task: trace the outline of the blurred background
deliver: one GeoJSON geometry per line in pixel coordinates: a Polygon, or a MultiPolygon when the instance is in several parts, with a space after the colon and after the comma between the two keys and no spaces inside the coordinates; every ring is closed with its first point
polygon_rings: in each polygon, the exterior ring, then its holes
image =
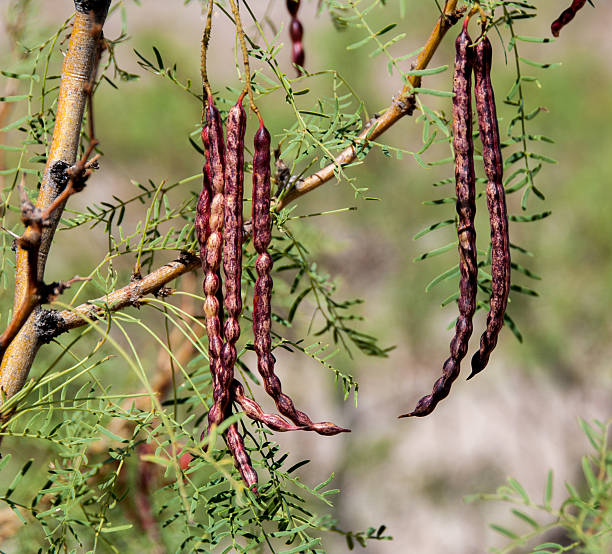
{"type": "MultiPolygon", "coordinates": [[[[610,6],[602,2],[594,9],[587,5],[553,44],[521,44],[521,55],[543,63],[563,62],[550,70],[530,68],[541,84],[527,83],[527,111],[541,105],[546,111],[530,124],[529,132],[553,137],[555,144],[539,143],[537,151],[560,162],[545,166],[536,179],[547,200],[530,197],[528,213],[552,210],[552,216],[536,223],[510,223],[511,240],[534,253],[527,265],[543,280],[532,285],[522,275],[518,281],[538,290],[539,298],[513,295],[510,312],[525,339],[521,345],[505,327],[487,370],[468,383],[460,377],[448,397],[429,418],[397,420],[397,415],[408,412],[439,376],[452,334],[448,327],[457,315],[455,303],[441,309],[440,302],[454,291],[454,281],[424,292],[429,280],[455,263],[456,250],[423,262],[412,262],[417,255],[453,240],[452,226],[414,242],[413,236],[429,223],[452,217],[452,206],[429,206],[422,202],[453,194],[448,185],[442,190],[430,185],[453,174],[450,164],[425,170],[409,154],[398,160],[373,149],[364,163],[348,170],[375,200],[356,199],[349,185],[329,183],[298,201],[294,215],[356,206],[354,211],[296,222],[294,228],[311,248],[311,257],[337,280],[339,298],[363,298],[358,312],[365,320],[359,329],[380,337],[382,346],[395,346],[386,359],[368,358],[358,352],[335,361],[359,381],[358,405],[344,400],[332,374],[303,355],[279,355],[277,367],[285,389],[313,419],[332,421],[352,429],[352,434],[329,438],[308,434],[285,434],[275,437],[295,462],[307,458],[313,461],[298,471],[311,486],[335,472],[334,485],[343,491],[334,500],[333,514],[342,529],[361,529],[384,524],[393,540],[368,543],[368,552],[474,553],[505,542],[487,526],[493,522],[516,528],[508,507],[490,502],[464,503],[465,495],[492,491],[512,475],[536,498],[542,497],[548,469],[553,468],[556,500],[563,498],[566,479],[582,486],[580,459],[590,449],[577,418],[607,420],[611,414],[612,265],[610,163],[611,138],[607,123],[612,117],[610,6]]],[[[165,80],[141,70],[132,48],[153,60],[152,44],[161,51],[168,66],[176,62],[181,79],[199,80],[199,42],[203,23],[200,2],[150,0],[142,5],[125,1],[131,40],[116,51],[120,67],[141,77],[116,89],[103,85],[96,96],[97,131],[104,153],[101,169],[85,191],[72,199],[77,207],[134,189],[129,180],[178,180],[198,172],[202,160],[186,139],[200,123],[199,103],[165,80]]],[[[317,11],[317,2],[304,0],[300,9],[308,71],[332,68],[347,78],[371,114],[387,106],[401,87],[397,76],[389,77],[383,57],[368,58],[368,50],[345,49],[363,36],[358,30],[336,31],[326,10],[317,11]]],[[[380,27],[393,20],[407,36],[392,48],[396,56],[422,47],[437,17],[435,2],[390,2],[371,17],[380,27]]],[[[77,249],[69,233],[59,233],[47,271],[48,279],[58,279],[89,270],[106,253],[106,237],[101,226],[89,232],[77,249]]],[[[208,73],[215,90],[241,87],[234,67],[233,32],[225,17],[214,21],[208,73]]],[[[288,17],[283,1],[263,1],[253,6],[267,35],[281,34],[285,47],[278,56],[281,67],[292,77],[287,34],[288,17]]],[[[72,1],[32,2],[28,40],[46,36],[73,12],[72,1]]],[[[514,113],[501,102],[514,77],[513,56],[506,58],[499,38],[493,35],[495,88],[503,126],[514,113]]],[[[384,143],[410,150],[420,149],[422,126],[415,117],[402,119],[384,137],[384,143]]],[[[259,103],[272,136],[293,124],[293,115],[279,92],[259,103]]],[[[520,35],[550,37],[549,25],[561,9],[556,2],[540,6],[538,18],[520,24],[520,35]]],[[[431,66],[452,65],[454,28],[436,54],[431,66]]],[[[306,331],[314,307],[305,300],[296,319],[296,337],[306,331]]],[[[423,87],[450,90],[451,70],[425,79],[423,87]]],[[[479,246],[485,249],[488,235],[485,203],[479,202],[479,246]]],[[[127,392],[135,385],[132,376],[109,372],[117,391],[127,392]]],[[[14,70],[6,35],[0,38],[0,68],[14,70]]],[[[324,545],[332,553],[347,549],[343,537],[325,536],[324,545]]],[[[105,25],[106,37],[118,36],[122,24],[116,13],[105,25]]],[[[427,97],[427,104],[450,114],[450,99],[427,97]]],[[[478,312],[471,350],[475,347],[487,314],[478,312]]],[[[11,285],[0,296],[3,314],[12,301],[11,285]]],[[[423,155],[429,162],[449,154],[440,149],[423,155]]],[[[510,213],[520,212],[518,194],[509,198],[510,213]]],[[[245,16],[245,30],[256,37],[252,20],[245,16]]],[[[127,275],[132,261],[125,260],[116,267],[127,275]]],[[[257,397],[269,411],[274,406],[257,390],[257,397]]],[[[143,217],[136,205],[125,221],[143,217]]],[[[21,137],[13,131],[2,139],[11,144],[21,137]]],[[[249,118],[248,142],[256,127],[254,116],[249,118]]],[[[7,439],[5,448],[17,453],[18,444],[7,439]]],[[[0,0],[2,18],[11,2],[0,0]]],[[[186,186],[195,192],[197,181],[186,186]]]]}

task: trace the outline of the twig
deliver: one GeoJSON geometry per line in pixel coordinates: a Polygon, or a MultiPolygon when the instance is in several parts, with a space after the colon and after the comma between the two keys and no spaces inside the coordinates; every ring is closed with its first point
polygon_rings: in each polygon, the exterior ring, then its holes
{"type": "Polygon", "coordinates": [[[257,114],[261,121],[261,117],[259,111],[254,101],[254,97],[252,87],[250,70],[249,55],[246,45],[245,36],[239,12],[238,0],[230,0],[230,3],[235,21],[236,29],[241,48],[245,73],[245,88],[243,91],[241,96],[248,92],[251,109],[257,114]]]}
{"type": "MultiPolygon", "coordinates": [[[[353,162],[357,156],[357,147],[362,148],[369,140],[373,140],[382,134],[405,115],[412,113],[413,107],[411,100],[412,89],[420,86],[421,76],[410,75],[409,81],[398,94],[391,105],[370,125],[366,125],[358,137],[355,146],[351,145],[339,154],[332,163],[321,169],[303,180],[296,182],[294,187],[275,202],[273,210],[278,212],[292,202],[322,185],[333,178],[339,169],[353,162]]],[[[457,0],[447,0],[444,9],[424,47],[417,59],[415,69],[419,70],[426,68],[446,33],[458,20],[457,8],[457,0]]]]}

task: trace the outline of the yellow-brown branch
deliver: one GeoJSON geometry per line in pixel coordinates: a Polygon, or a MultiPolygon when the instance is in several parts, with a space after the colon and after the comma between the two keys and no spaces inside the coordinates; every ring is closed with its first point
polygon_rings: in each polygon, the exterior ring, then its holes
{"type": "MultiPolygon", "coordinates": [[[[305,179],[297,182],[293,188],[275,204],[274,210],[278,211],[297,199],[332,179],[338,168],[345,166],[355,161],[357,154],[356,146],[349,146],[337,156],[333,162],[305,179]]],[[[385,112],[370,125],[366,125],[357,139],[358,144],[365,145],[368,139],[373,140],[382,134],[406,114],[406,105],[413,87],[420,87],[421,77],[417,76],[410,76],[409,80],[410,84],[406,84],[399,93],[392,104],[387,108],[385,112]]],[[[423,49],[416,60],[415,69],[420,70],[426,68],[446,33],[456,21],[456,7],[459,0],[447,0],[444,9],[423,49]]]]}

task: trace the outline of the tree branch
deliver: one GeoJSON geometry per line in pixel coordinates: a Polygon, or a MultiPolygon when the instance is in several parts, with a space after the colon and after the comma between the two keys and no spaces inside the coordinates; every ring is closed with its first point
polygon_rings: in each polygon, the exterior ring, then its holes
{"type": "MultiPolygon", "coordinates": [[[[18,311],[25,302],[28,292],[28,283],[43,281],[46,262],[56,228],[63,211],[65,202],[55,203],[56,199],[62,192],[67,183],[61,178],[76,161],[82,122],[88,95],[88,88],[97,59],[99,44],[99,34],[95,32],[96,27],[104,23],[111,0],[75,0],[76,12],[68,49],[63,64],[54,131],[46,165],[35,208],[45,213],[53,205],[53,211],[50,215],[40,238],[37,265],[28,263],[29,252],[18,244],[15,294],[13,312],[18,311]]],[[[28,318],[6,350],[0,365],[0,389],[7,398],[21,390],[40,344],[34,326],[38,308],[28,318]]]]}
{"type": "MultiPolygon", "coordinates": [[[[363,147],[368,139],[373,140],[382,134],[405,115],[413,113],[414,105],[411,93],[413,87],[420,87],[421,77],[417,76],[410,76],[409,81],[398,94],[392,103],[379,118],[365,125],[356,142],[363,147]]],[[[357,154],[356,146],[351,145],[339,154],[333,162],[305,179],[298,181],[290,191],[276,202],[273,209],[277,212],[295,200],[331,180],[338,169],[355,161],[357,154]]],[[[462,11],[455,9],[459,0],[447,0],[442,13],[418,58],[414,68],[418,70],[426,68],[446,33],[457,21],[462,11]]]]}
{"type": "Polygon", "coordinates": [[[130,306],[139,306],[141,299],[148,294],[167,295],[172,291],[164,291],[164,286],[180,276],[197,268],[201,263],[199,258],[189,253],[182,253],[179,258],[161,267],[142,278],[134,280],[127,285],[108,294],[91,301],[86,302],[72,309],[64,310],[60,312],[53,310],[42,310],[35,322],[35,333],[39,342],[44,344],[61,334],[73,329],[86,325],[89,320],[95,320],[103,318],[107,312],[115,312],[130,306]]]}
{"type": "MultiPolygon", "coordinates": [[[[158,293],[167,283],[200,266],[199,257],[184,253],[180,258],[121,288],[93,301],[84,303],[69,311],[38,310],[31,316],[7,350],[0,367],[0,387],[7,398],[12,396],[22,388],[38,348],[63,333],[86,324],[86,319],[100,319],[108,311],[114,312],[137,304],[147,294],[158,293]]],[[[64,64],[56,124],[50,153],[37,204],[42,209],[48,208],[60,193],[51,175],[54,164],[67,163],[66,168],[75,162],[82,117],[86,98],[83,85],[92,69],[95,56],[95,45],[91,43],[91,29],[94,22],[103,23],[110,0],[75,2],[77,13],[68,53],[64,64]],[[100,20],[100,11],[94,17],[79,10],[79,5],[98,5],[105,13],[100,20]]],[[[361,142],[378,137],[402,117],[411,111],[410,90],[420,85],[421,78],[413,75],[389,108],[371,126],[366,126],[359,136],[361,142]]],[[[293,201],[330,180],[337,168],[351,163],[356,157],[355,147],[351,146],[343,151],[334,162],[299,183],[285,196],[275,204],[274,210],[278,211],[293,201]]],[[[416,62],[415,69],[425,69],[446,33],[456,23],[461,12],[456,10],[457,0],[447,0],[443,11],[416,62]]],[[[20,250],[18,254],[18,275],[15,303],[21,301],[27,278],[27,252],[20,250]]],[[[48,230],[41,246],[38,267],[38,272],[41,279],[53,233],[63,209],[62,204],[57,210],[52,228],[48,230]]]]}

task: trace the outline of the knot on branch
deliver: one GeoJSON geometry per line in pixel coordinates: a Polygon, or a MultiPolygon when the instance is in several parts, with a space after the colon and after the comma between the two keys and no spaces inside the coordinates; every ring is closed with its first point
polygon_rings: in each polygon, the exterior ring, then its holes
{"type": "Polygon", "coordinates": [[[398,107],[402,115],[407,115],[411,116],[416,108],[416,102],[414,93],[404,97],[400,95],[393,97],[393,104],[398,107]]]}
{"type": "Polygon", "coordinates": [[[41,344],[46,344],[52,341],[57,336],[63,332],[65,325],[65,321],[57,310],[49,309],[40,309],[37,314],[34,321],[34,326],[36,334],[41,344]]]}
{"type": "Polygon", "coordinates": [[[192,264],[199,260],[197,256],[190,252],[185,250],[181,250],[178,257],[175,261],[187,266],[192,264]]]}
{"type": "Polygon", "coordinates": [[[70,166],[69,164],[62,160],[57,160],[52,166],[50,170],[50,177],[55,184],[58,192],[62,192],[66,188],[69,178],[67,171],[70,166]]]}
{"type": "Polygon", "coordinates": [[[451,14],[443,14],[443,24],[449,28],[456,24],[464,15],[466,11],[466,6],[454,10],[451,14]]]}

